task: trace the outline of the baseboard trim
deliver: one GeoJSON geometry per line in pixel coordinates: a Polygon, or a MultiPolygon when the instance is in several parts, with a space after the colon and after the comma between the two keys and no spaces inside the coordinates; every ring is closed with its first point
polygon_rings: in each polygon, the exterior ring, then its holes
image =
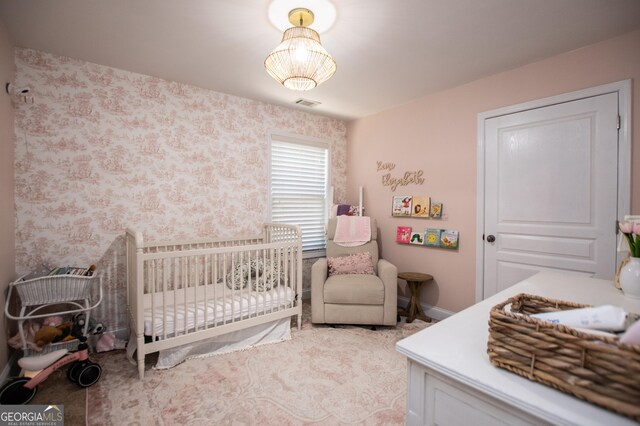
{"type": "MultiPolygon", "coordinates": [[[[435,307],[421,303],[421,305],[426,315],[436,320],[441,321],[455,314],[455,312],[449,311],[441,308],[435,307]]],[[[409,297],[398,296],[398,306],[404,308],[408,307],[410,299],[409,297]]]]}

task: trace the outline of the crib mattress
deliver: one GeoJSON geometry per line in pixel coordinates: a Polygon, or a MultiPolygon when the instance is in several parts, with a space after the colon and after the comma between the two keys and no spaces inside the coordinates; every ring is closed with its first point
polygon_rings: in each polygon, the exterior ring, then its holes
{"type": "MultiPolygon", "coordinates": [[[[291,305],[295,298],[295,293],[290,287],[280,286],[271,290],[263,292],[244,290],[241,297],[240,292],[226,289],[226,297],[210,298],[207,302],[203,301],[180,304],[176,306],[167,306],[163,313],[163,305],[155,306],[155,311],[152,307],[145,308],[144,334],[148,336],[154,335],[158,338],[170,337],[183,334],[205,328],[205,325],[209,327],[230,322],[256,314],[269,313],[287,305],[291,305]]],[[[222,284],[218,284],[216,290],[216,294],[223,294],[222,284]]]]}

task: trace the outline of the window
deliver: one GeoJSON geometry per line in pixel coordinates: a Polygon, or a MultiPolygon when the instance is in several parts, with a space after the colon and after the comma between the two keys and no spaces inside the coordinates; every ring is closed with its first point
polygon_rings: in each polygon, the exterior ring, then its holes
{"type": "Polygon", "coordinates": [[[304,257],[323,256],[326,244],[325,235],[325,227],[328,209],[326,204],[329,178],[329,147],[327,142],[296,136],[287,136],[275,134],[271,134],[271,220],[275,222],[294,224],[299,225],[302,231],[302,244],[304,257]]]}

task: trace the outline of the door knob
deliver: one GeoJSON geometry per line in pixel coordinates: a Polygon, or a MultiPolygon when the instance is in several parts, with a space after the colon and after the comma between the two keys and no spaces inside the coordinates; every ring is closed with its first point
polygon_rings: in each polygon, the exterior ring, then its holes
{"type": "Polygon", "coordinates": [[[486,238],[487,242],[492,243],[495,241],[495,236],[493,235],[488,235],[486,238]]]}

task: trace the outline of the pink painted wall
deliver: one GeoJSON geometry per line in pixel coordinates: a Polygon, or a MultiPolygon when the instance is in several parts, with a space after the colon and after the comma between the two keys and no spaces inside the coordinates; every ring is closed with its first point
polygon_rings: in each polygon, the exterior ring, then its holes
{"type": "Polygon", "coordinates": [[[348,141],[347,194],[350,201],[357,200],[356,186],[364,184],[367,213],[378,218],[383,256],[397,265],[400,271],[422,271],[433,274],[436,282],[426,287],[422,294],[423,303],[452,311],[458,311],[473,304],[475,300],[476,166],[477,114],[484,111],[626,79],[633,79],[632,188],[632,214],[640,214],[640,74],[640,30],[622,36],[485,78],[422,98],[410,103],[348,124],[347,137],[348,141]],[[399,225],[456,229],[460,231],[460,247],[457,252],[395,244],[395,229],[399,225]],[[444,204],[442,221],[391,218],[391,196],[404,194],[428,195],[444,204]],[[376,160],[396,163],[392,175],[400,175],[405,171],[424,169],[425,184],[398,188],[394,193],[380,182],[383,172],[376,171],[376,160]]]}
{"type": "MultiPolygon", "coordinates": [[[[11,98],[3,92],[5,83],[14,81],[15,73],[15,67],[13,53],[13,47],[3,23],[0,20],[0,82],[2,86],[0,97],[0,306],[4,307],[6,291],[9,282],[15,279],[15,236],[14,205],[14,169],[13,165],[14,157],[14,112],[11,98]]],[[[4,366],[7,360],[6,327],[5,321],[0,321],[0,366],[4,366]]]]}

